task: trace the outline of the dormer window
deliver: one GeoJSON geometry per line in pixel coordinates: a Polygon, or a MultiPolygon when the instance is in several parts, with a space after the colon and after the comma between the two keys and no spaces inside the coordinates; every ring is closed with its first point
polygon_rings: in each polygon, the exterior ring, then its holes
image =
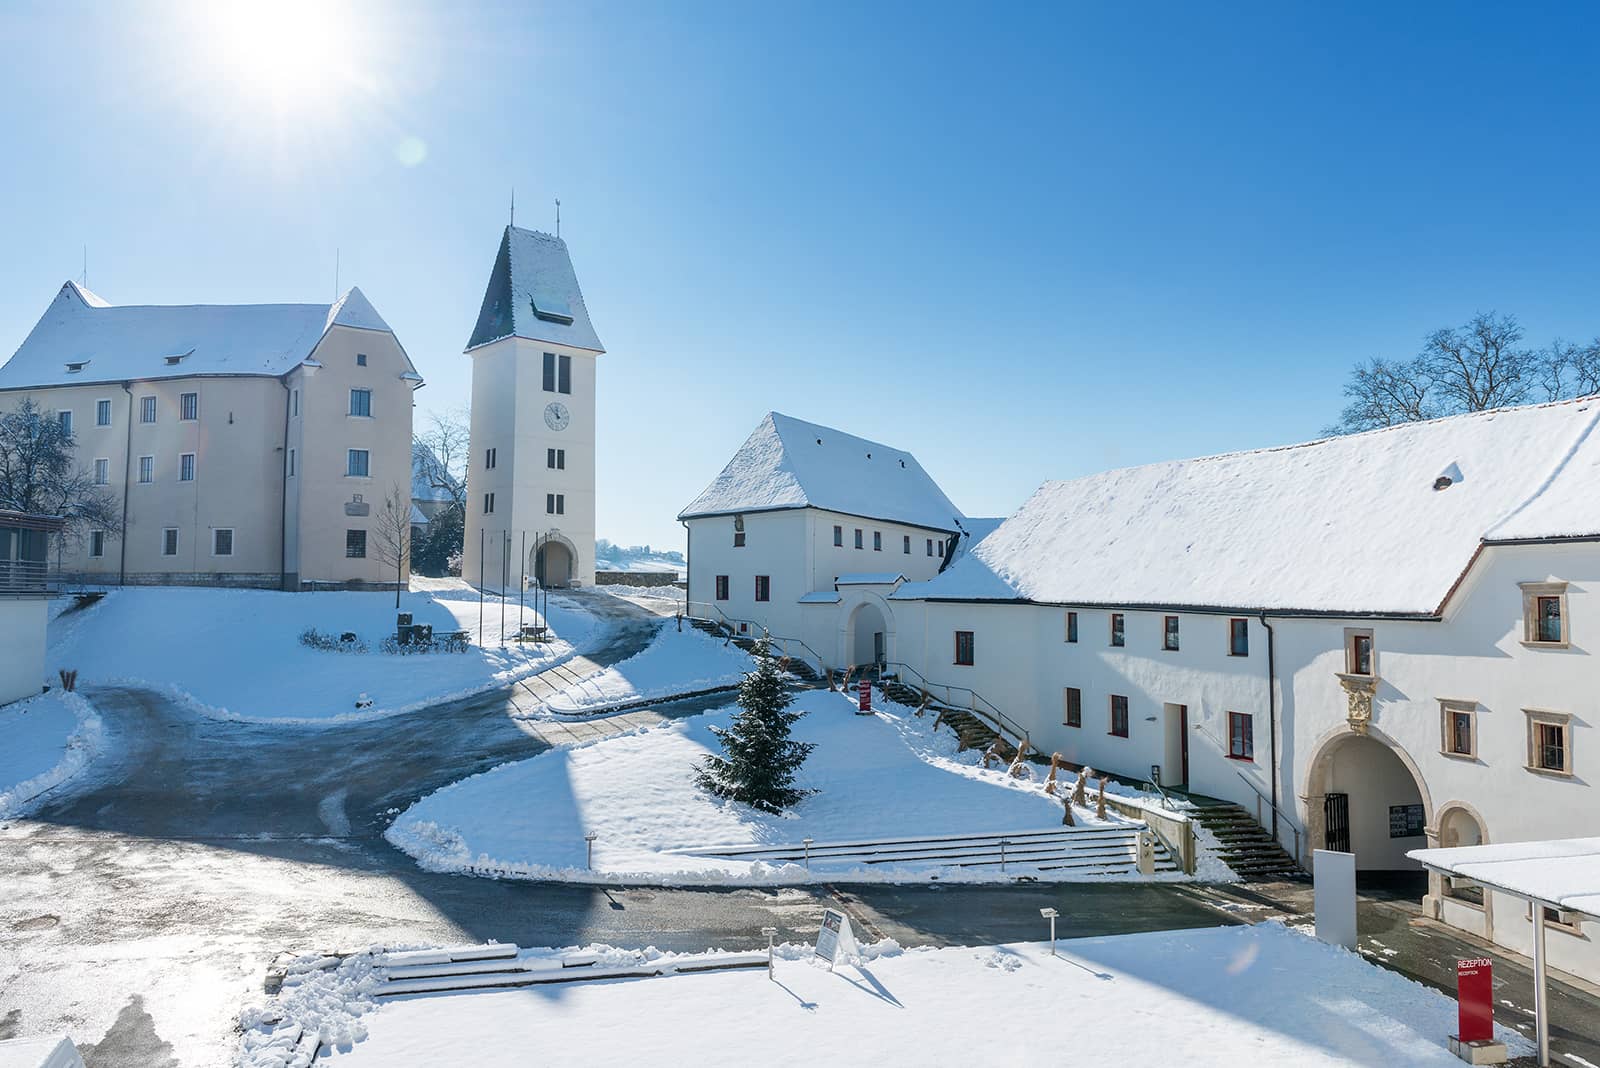
{"type": "Polygon", "coordinates": [[[85,360],[82,361],[71,361],[65,363],[65,369],[66,373],[73,374],[80,373],[89,361],[85,360]]]}
{"type": "Polygon", "coordinates": [[[1571,644],[1567,608],[1567,584],[1563,582],[1522,583],[1524,626],[1523,642],[1527,645],[1564,648],[1571,644]]]}

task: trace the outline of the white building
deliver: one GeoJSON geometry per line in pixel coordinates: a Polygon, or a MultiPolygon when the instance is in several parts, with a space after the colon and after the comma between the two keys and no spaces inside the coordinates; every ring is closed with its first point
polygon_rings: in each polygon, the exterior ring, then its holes
{"type": "Polygon", "coordinates": [[[422,381],[395,335],[358,288],[329,304],[115,306],[69,281],[0,373],[0,411],[12,410],[29,397],[73,433],[79,466],[122,501],[125,534],[88,530],[51,556],[63,573],[94,583],[196,583],[297,589],[317,585],[394,585],[395,568],[379,559],[375,527],[378,509],[392,490],[409,503],[413,392],[422,381]]]}
{"type": "MultiPolygon", "coordinates": [[[[1594,834],[1600,751],[1588,732],[1600,719],[1600,691],[1584,624],[1600,613],[1600,401],[1584,400],[1456,417],[1299,445],[1128,469],[1044,486],[1014,515],[931,579],[893,575],[831,591],[815,579],[788,613],[829,611],[838,630],[868,601],[885,616],[885,655],[937,684],[969,688],[1022,725],[1032,746],[1072,761],[1237,802],[1253,812],[1307,865],[1313,848],[1348,848],[1364,872],[1416,871],[1406,849],[1594,834]]],[[[1431,914],[1525,953],[1532,925],[1524,907],[1433,879],[1424,902],[1431,914]]],[[[1555,965],[1600,979],[1599,923],[1577,923],[1550,947],[1555,965]]],[[[700,582],[702,546],[718,539],[691,523],[691,571],[700,582]]],[[[820,654],[862,662],[858,646],[836,645],[820,654]]]]}
{"type": "Polygon", "coordinates": [[[565,242],[556,236],[509,226],[505,229],[476,326],[465,352],[472,358],[471,445],[462,576],[472,582],[514,589],[523,575],[556,586],[594,584],[596,361],[603,348],[591,324],[565,242]]]}

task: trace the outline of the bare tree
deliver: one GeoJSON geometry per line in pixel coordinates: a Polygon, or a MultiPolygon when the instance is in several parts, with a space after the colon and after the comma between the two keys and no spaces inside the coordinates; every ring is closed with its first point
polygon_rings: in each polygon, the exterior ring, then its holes
{"type": "Polygon", "coordinates": [[[1585,348],[1559,341],[1540,351],[1523,346],[1524,332],[1514,316],[1491,313],[1479,313],[1460,327],[1437,330],[1426,338],[1419,355],[1406,362],[1373,359],[1356,367],[1343,390],[1348,402],[1330,433],[1348,433],[1467,412],[1480,411],[1537,400],[1554,400],[1600,392],[1600,340],[1585,348]]]}
{"type": "Polygon", "coordinates": [[[61,517],[65,521],[63,536],[76,536],[89,527],[116,535],[121,533],[120,506],[116,494],[107,487],[96,484],[90,474],[76,464],[74,435],[62,425],[55,413],[43,411],[32,398],[25,398],[17,408],[0,416],[0,509],[61,517]]]}
{"type": "Polygon", "coordinates": [[[411,526],[411,496],[399,485],[395,485],[386,496],[376,513],[373,526],[373,556],[381,562],[396,569],[396,610],[400,605],[401,592],[405,585],[405,571],[410,559],[412,531],[411,526]]]}
{"type": "Polygon", "coordinates": [[[464,511],[467,490],[466,470],[470,447],[470,424],[468,415],[463,409],[431,414],[429,429],[415,435],[413,447],[413,464],[417,474],[430,488],[443,491],[449,496],[453,506],[464,511]]]}

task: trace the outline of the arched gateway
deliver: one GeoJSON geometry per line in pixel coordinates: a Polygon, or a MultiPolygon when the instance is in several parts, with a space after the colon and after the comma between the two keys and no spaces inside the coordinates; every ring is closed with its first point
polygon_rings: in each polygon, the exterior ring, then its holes
{"type": "Polygon", "coordinates": [[[1408,850],[1427,847],[1435,813],[1425,783],[1405,750],[1381,732],[1370,726],[1365,734],[1342,728],[1322,740],[1308,766],[1305,821],[1310,847],[1355,853],[1357,871],[1381,878],[1377,873],[1413,873],[1420,882],[1423,869],[1405,855],[1408,850]]]}

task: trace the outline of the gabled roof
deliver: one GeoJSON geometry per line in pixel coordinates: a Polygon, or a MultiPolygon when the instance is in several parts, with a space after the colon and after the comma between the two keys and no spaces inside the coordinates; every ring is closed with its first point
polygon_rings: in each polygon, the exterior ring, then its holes
{"type": "Polygon", "coordinates": [[[898,598],[1029,599],[1048,603],[1215,608],[1343,614],[1436,616],[1484,540],[1600,536],[1600,399],[1593,398],[1450,417],[1285,447],[1129,468],[1042,486],[1020,510],[936,579],[897,591],[898,598]]]}
{"type": "Polygon", "coordinates": [[[591,324],[566,244],[562,239],[549,234],[506,226],[468,350],[513,336],[599,352],[605,351],[591,324]]]}
{"type": "Polygon", "coordinates": [[[769,413],[716,479],[680,513],[679,519],[759,511],[813,507],[860,517],[908,524],[945,532],[958,531],[962,516],[911,454],[843,432],[776,413],[769,413]]]}
{"type": "Polygon", "coordinates": [[[336,326],[393,333],[359,289],[352,288],[335,304],[114,306],[69,280],[16,352],[0,369],[0,389],[213,375],[280,376],[307,360],[326,332],[336,326]]]}

